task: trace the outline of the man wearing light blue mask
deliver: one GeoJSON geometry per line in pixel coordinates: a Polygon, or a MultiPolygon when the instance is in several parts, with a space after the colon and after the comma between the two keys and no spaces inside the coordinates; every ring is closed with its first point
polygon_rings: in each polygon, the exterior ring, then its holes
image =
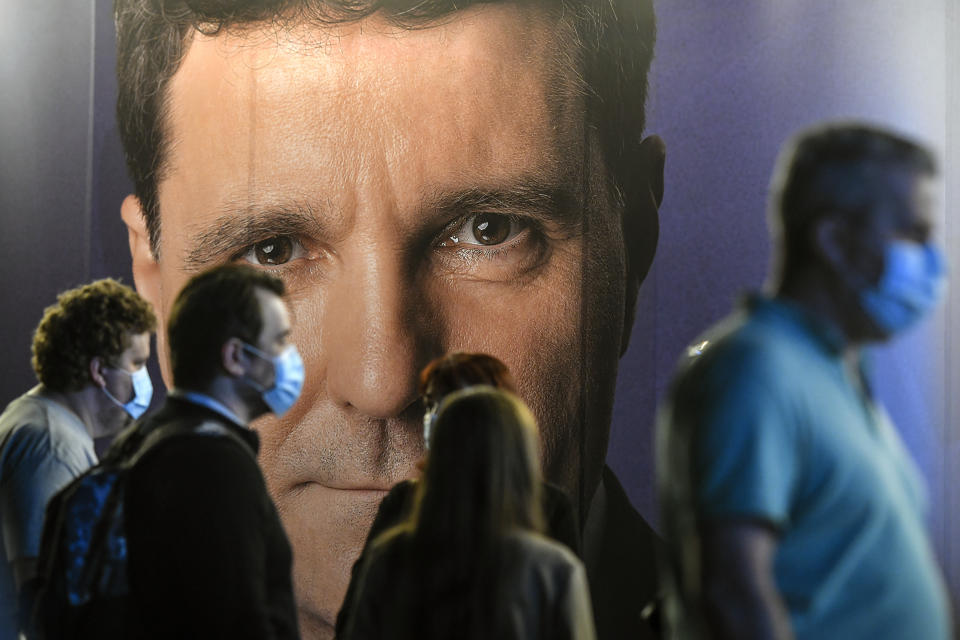
{"type": "Polygon", "coordinates": [[[276,417],[282,416],[291,408],[298,398],[302,389],[304,378],[304,368],[302,360],[295,346],[291,344],[286,345],[278,355],[271,355],[249,344],[244,344],[243,348],[273,365],[274,379],[272,386],[266,387],[251,379],[247,379],[259,392],[264,403],[276,417]]]}
{"type": "Polygon", "coordinates": [[[296,348],[288,341],[291,328],[282,281],[262,271],[239,265],[224,265],[193,277],[178,294],[166,326],[173,387],[162,407],[124,433],[107,455],[135,461],[128,473],[123,513],[128,553],[126,560],[128,587],[122,607],[127,613],[118,629],[107,604],[98,609],[90,624],[99,637],[173,638],[177,637],[298,638],[298,630],[291,579],[292,552],[257,462],[260,439],[250,423],[267,413],[278,415],[293,411],[304,384],[304,369],[296,348]]]}
{"type": "Polygon", "coordinates": [[[47,308],[34,334],[32,364],[40,385],[11,402],[0,418],[0,538],[0,639],[15,638],[32,606],[34,579],[46,504],[55,493],[98,461],[93,439],[112,437],[150,405],[151,385],[144,365],[150,354],[150,336],[157,324],[151,305],[130,288],[108,278],[59,294],[57,303],[47,308]]]}
{"type": "Polygon", "coordinates": [[[101,387],[103,392],[114,404],[122,409],[132,419],[137,419],[149,408],[153,392],[152,381],[144,363],[139,368],[132,372],[124,368],[114,367],[116,371],[129,377],[133,394],[127,402],[121,402],[108,390],[105,384],[101,387]]]}
{"type": "Polygon", "coordinates": [[[921,477],[869,383],[860,358],[863,346],[886,340],[918,323],[934,306],[945,290],[946,260],[932,238],[936,171],[933,154],[915,143],[874,127],[854,123],[826,125],[800,133],[782,154],[771,187],[771,214],[776,258],[770,294],[755,297],[700,339],[682,362],[658,422],[658,474],[665,536],[672,544],[668,617],[676,637],[758,638],[945,639],[950,637],[950,615],[944,584],[925,529],[926,495],[921,477]]]}

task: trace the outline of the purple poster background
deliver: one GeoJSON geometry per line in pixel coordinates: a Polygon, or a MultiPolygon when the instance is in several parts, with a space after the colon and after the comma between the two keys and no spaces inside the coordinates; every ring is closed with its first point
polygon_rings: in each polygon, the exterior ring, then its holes
{"type": "MultiPolygon", "coordinates": [[[[783,139],[798,128],[823,118],[856,117],[886,124],[930,143],[940,155],[945,173],[942,236],[955,265],[960,263],[960,242],[952,206],[958,192],[958,92],[960,9],[950,0],[882,1],[835,0],[758,2],[658,2],[659,33],[648,104],[649,129],[667,142],[666,196],[661,213],[661,238],[654,266],[643,287],[630,351],[622,361],[609,458],[639,511],[656,522],[653,486],[652,425],[656,403],[666,388],[674,360],[690,340],[729,310],[739,293],[761,286],[770,256],[765,224],[765,191],[773,158],[783,139]]],[[[34,383],[29,364],[29,336],[43,309],[63,289],[107,274],[131,282],[125,232],[118,208],[129,187],[114,121],[114,34],[109,0],[87,0],[58,4],[56,11],[30,0],[5,0],[0,11],[0,39],[7,54],[0,63],[0,253],[4,266],[0,282],[4,360],[0,384],[0,401],[4,404],[34,383]]],[[[927,477],[931,492],[931,533],[955,595],[960,591],[960,432],[960,395],[951,392],[960,373],[960,344],[951,329],[960,321],[960,304],[953,292],[938,315],[912,334],[875,352],[878,391],[927,477]]]]}

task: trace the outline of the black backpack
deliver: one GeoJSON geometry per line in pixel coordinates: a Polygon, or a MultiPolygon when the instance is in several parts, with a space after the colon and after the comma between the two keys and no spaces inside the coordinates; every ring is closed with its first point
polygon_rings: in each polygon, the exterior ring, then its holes
{"type": "Polygon", "coordinates": [[[221,425],[210,421],[192,426],[179,424],[163,425],[146,432],[141,424],[135,425],[120,435],[101,461],[74,480],[52,498],[47,507],[38,561],[37,597],[32,618],[32,626],[39,639],[124,637],[124,616],[128,609],[127,550],[124,509],[128,473],[140,458],[159,444],[172,438],[222,436],[240,438],[221,425]]]}

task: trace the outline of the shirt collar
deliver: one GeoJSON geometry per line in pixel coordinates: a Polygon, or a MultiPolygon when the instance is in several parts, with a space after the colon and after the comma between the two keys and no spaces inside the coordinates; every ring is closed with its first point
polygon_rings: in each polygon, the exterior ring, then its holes
{"type": "Polygon", "coordinates": [[[840,355],[848,344],[845,337],[839,328],[834,324],[814,314],[798,303],[782,297],[773,297],[761,294],[748,294],[746,298],[744,304],[749,311],[767,316],[811,337],[813,341],[826,351],[834,355],[840,355]]]}
{"type": "Polygon", "coordinates": [[[211,410],[219,414],[230,421],[240,426],[246,427],[246,424],[233,412],[222,403],[210,396],[201,392],[178,389],[173,389],[169,395],[178,399],[188,401],[211,410]]]}

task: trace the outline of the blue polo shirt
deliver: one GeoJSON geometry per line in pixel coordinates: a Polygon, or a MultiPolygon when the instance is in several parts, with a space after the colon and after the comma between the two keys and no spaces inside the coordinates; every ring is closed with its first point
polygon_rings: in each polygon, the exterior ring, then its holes
{"type": "Polygon", "coordinates": [[[660,432],[663,473],[661,484],[673,481],[689,488],[686,504],[666,504],[665,516],[679,522],[743,518],[767,522],[780,533],[773,574],[798,638],[941,639],[950,638],[948,605],[943,582],[924,527],[927,500],[921,478],[884,410],[869,394],[862,375],[852,374],[843,361],[839,334],[797,306],[778,299],[754,298],[699,342],[697,353],[682,364],[660,432]],[[677,514],[676,510],[692,510],[689,519],[677,514]]]}

